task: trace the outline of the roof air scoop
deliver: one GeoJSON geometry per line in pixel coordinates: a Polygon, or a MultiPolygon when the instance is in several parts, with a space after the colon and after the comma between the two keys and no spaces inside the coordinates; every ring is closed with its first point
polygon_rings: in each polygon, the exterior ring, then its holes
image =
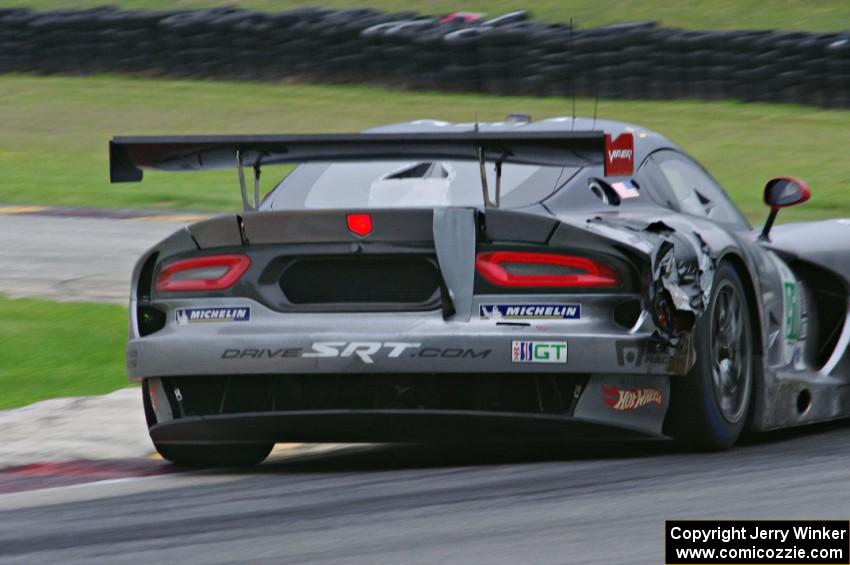
{"type": "Polygon", "coordinates": [[[448,163],[434,162],[421,162],[413,164],[408,164],[385,175],[372,183],[369,193],[369,206],[405,207],[428,206],[435,202],[445,206],[451,205],[450,192],[450,186],[455,177],[455,171],[448,163]]]}
{"type": "Polygon", "coordinates": [[[413,165],[407,165],[392,172],[382,178],[381,180],[392,180],[414,178],[449,178],[449,173],[446,167],[441,163],[425,162],[421,162],[413,165]]]}

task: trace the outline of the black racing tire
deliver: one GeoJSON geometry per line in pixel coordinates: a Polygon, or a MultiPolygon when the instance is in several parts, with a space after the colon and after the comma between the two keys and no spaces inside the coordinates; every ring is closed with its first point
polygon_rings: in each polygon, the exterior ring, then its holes
{"type": "Polygon", "coordinates": [[[176,464],[195,467],[245,467],[257,465],[266,459],[275,444],[218,444],[214,445],[192,444],[154,444],[157,450],[163,458],[176,464]]]}
{"type": "Polygon", "coordinates": [[[694,343],[696,358],[694,366],[686,377],[672,377],[671,396],[670,431],[676,441],[689,449],[715,451],[728,449],[737,441],[747,424],[755,387],[753,354],[754,338],[745,289],[740,277],[730,263],[722,262],[716,271],[708,309],[699,319],[695,328],[694,343]]]}

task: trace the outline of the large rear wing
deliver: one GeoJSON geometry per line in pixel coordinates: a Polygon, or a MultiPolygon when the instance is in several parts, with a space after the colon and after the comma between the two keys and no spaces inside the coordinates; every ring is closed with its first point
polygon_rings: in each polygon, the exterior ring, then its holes
{"type": "MultiPolygon", "coordinates": [[[[480,161],[485,204],[498,206],[499,196],[499,179],[502,163],[512,163],[557,166],[577,166],[610,165],[607,149],[611,143],[610,136],[598,131],[554,132],[485,132],[473,130],[465,132],[317,134],[311,135],[162,136],[114,137],[110,142],[110,182],[141,182],[144,169],[179,171],[238,168],[244,204],[249,208],[243,170],[246,165],[252,167],[255,174],[254,208],[257,204],[260,166],[290,163],[385,160],[439,159],[480,161]],[[496,163],[497,181],[495,204],[490,201],[484,169],[486,161],[496,163]]],[[[631,148],[631,134],[623,134],[616,141],[618,148],[626,135],[631,148]]]]}

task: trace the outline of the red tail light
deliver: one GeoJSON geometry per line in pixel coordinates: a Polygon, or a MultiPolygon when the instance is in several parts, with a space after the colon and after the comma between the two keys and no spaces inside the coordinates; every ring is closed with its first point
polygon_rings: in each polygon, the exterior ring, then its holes
{"type": "Polygon", "coordinates": [[[479,253],[476,258],[476,271],[492,284],[505,287],[618,287],[622,281],[620,275],[611,267],[601,262],[583,257],[548,253],[530,252],[499,251],[479,253]]]}
{"type": "Polygon", "coordinates": [[[156,279],[155,288],[156,292],[169,292],[223,290],[229,288],[238,281],[247,270],[251,263],[248,257],[240,255],[218,255],[214,256],[200,257],[175,261],[165,266],[159,273],[156,279]]]}

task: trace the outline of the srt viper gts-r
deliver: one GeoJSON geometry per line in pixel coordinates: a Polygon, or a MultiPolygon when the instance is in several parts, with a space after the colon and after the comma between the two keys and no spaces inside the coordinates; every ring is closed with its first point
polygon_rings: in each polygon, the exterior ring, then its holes
{"type": "Polygon", "coordinates": [[[800,180],[779,177],[766,184],[764,198],[771,211],[764,229],[754,230],[709,173],[666,138],[637,126],[602,120],[558,118],[534,122],[516,114],[500,124],[453,124],[426,120],[382,127],[359,134],[153,137],[114,137],[109,148],[112,182],[141,181],[143,169],[180,171],[233,168],[241,186],[244,210],[184,227],[142,255],[133,273],[127,362],[130,379],[141,382],[150,435],[165,459],[194,464],[250,464],[263,460],[275,442],[422,442],[508,439],[547,440],[617,436],[668,436],[713,449],[731,447],[744,429],[767,430],[850,415],[850,326],[847,322],[850,269],[850,221],[835,220],[771,227],[779,208],[806,201],[810,191],[800,180]],[[261,168],[282,163],[298,164],[261,202],[259,192],[261,168]]]}

